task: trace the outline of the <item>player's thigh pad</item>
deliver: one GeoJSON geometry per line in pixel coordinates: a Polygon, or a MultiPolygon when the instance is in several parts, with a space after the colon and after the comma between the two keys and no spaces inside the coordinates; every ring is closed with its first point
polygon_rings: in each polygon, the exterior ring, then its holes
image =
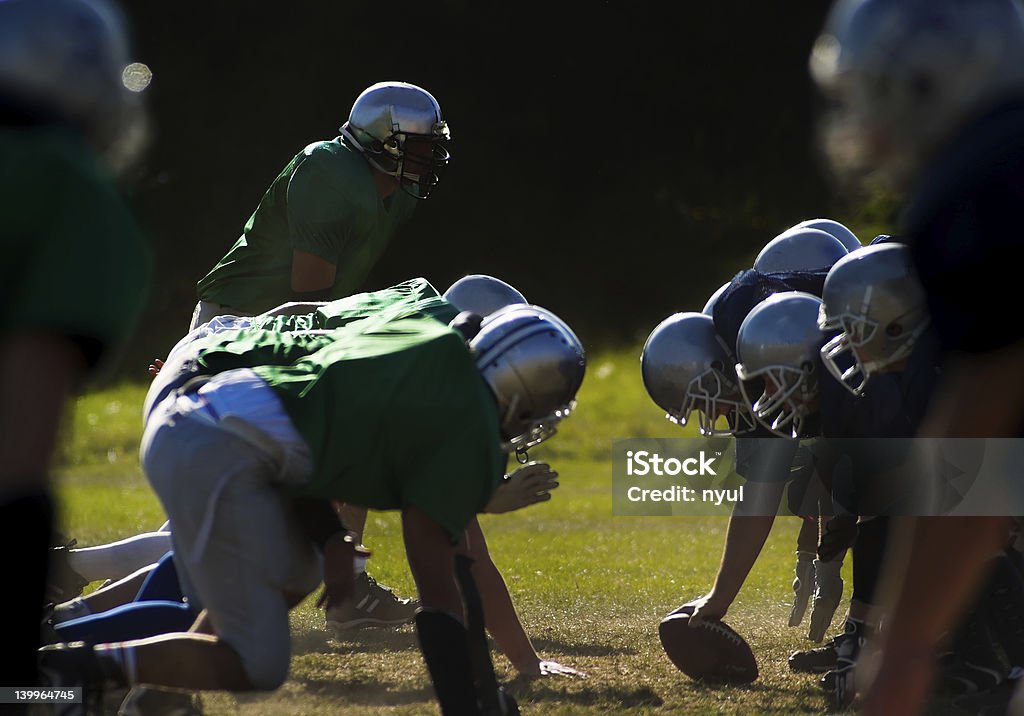
{"type": "Polygon", "coordinates": [[[173,413],[163,416],[154,415],[144,437],[142,464],[172,523],[175,557],[185,594],[207,609],[216,634],[238,652],[251,682],[257,689],[275,689],[287,676],[290,653],[288,609],[282,592],[309,593],[323,579],[320,558],[311,541],[304,537],[272,479],[277,470],[268,457],[235,436],[212,425],[173,413]],[[163,417],[155,428],[152,421],[163,417]]]}

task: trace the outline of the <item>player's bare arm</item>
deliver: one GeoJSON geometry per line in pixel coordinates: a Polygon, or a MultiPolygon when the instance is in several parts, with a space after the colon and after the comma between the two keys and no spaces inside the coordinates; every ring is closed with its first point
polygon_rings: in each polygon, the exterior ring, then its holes
{"type": "Polygon", "coordinates": [[[336,277],[336,265],[314,254],[298,249],[294,249],[292,255],[291,282],[291,290],[298,296],[307,297],[315,301],[322,296],[323,300],[327,298],[327,294],[333,285],[336,277]]]}

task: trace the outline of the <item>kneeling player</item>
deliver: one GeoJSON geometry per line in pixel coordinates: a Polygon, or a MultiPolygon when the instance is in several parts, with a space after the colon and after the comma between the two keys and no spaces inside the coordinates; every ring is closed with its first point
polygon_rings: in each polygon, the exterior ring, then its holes
{"type": "Polygon", "coordinates": [[[425,609],[416,617],[420,643],[444,712],[472,713],[501,695],[477,692],[475,685],[489,681],[470,655],[470,637],[462,623],[463,601],[454,577],[455,551],[481,555],[480,535],[473,532],[475,514],[483,510],[502,477],[506,450],[522,451],[550,436],[559,420],[568,415],[583,375],[584,355],[577,338],[556,318],[536,306],[513,307],[490,316],[470,340],[437,318],[455,311],[430,288],[412,285],[392,295],[372,316],[360,317],[341,311],[327,327],[282,331],[280,323],[302,322],[302,317],[285,317],[199,339],[191,356],[168,362],[148,399],[142,463],[174,526],[175,559],[187,596],[205,608],[216,637],[191,632],[84,650],[61,648],[44,652],[43,661],[52,667],[130,683],[148,683],[186,689],[274,689],[286,678],[289,660],[288,611],[324,578],[326,605],[345,599],[351,586],[355,546],[328,503],[332,498],[376,509],[401,509],[408,558],[425,609]]]}

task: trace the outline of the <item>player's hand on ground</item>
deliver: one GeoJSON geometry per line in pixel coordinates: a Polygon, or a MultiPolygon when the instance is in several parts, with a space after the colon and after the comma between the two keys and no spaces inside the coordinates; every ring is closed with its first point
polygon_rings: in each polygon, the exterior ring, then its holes
{"type": "Polygon", "coordinates": [[[587,678],[586,674],[572,667],[561,664],[555,661],[547,660],[539,662],[540,672],[540,676],[547,677],[587,678]]]}
{"type": "Polygon", "coordinates": [[[324,580],[324,591],[316,605],[328,609],[341,605],[352,595],[355,579],[354,559],[358,556],[366,558],[370,557],[370,551],[357,542],[353,532],[341,533],[329,540],[324,548],[323,562],[324,580]]]}
{"type": "Polygon", "coordinates": [[[717,621],[722,619],[728,610],[729,604],[725,603],[720,599],[715,597],[713,592],[683,606],[692,606],[693,608],[688,624],[691,628],[699,626],[706,621],[717,621]]]}
{"type": "Polygon", "coordinates": [[[531,678],[555,677],[570,678],[587,678],[586,674],[572,667],[564,665],[552,660],[538,660],[526,666],[517,669],[522,677],[531,678]]]}
{"type": "Polygon", "coordinates": [[[520,467],[506,477],[498,487],[485,508],[485,513],[498,514],[513,511],[541,502],[549,500],[551,491],[558,487],[558,473],[552,470],[549,464],[534,461],[520,467]]]}
{"type": "Polygon", "coordinates": [[[164,363],[160,358],[155,358],[153,362],[148,367],[148,371],[150,375],[155,377],[160,371],[164,367],[164,363]]]}

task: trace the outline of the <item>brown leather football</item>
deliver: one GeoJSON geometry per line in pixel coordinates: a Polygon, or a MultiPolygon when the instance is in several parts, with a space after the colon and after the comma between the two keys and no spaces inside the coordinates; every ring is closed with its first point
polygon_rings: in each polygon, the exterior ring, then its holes
{"type": "Polygon", "coordinates": [[[744,684],[754,681],[758,676],[758,669],[755,657],[748,643],[734,630],[723,622],[718,620],[706,621],[695,627],[689,627],[689,618],[695,606],[687,603],[664,618],[659,625],[659,634],[663,648],[675,666],[693,679],[719,683],[744,684]]]}

